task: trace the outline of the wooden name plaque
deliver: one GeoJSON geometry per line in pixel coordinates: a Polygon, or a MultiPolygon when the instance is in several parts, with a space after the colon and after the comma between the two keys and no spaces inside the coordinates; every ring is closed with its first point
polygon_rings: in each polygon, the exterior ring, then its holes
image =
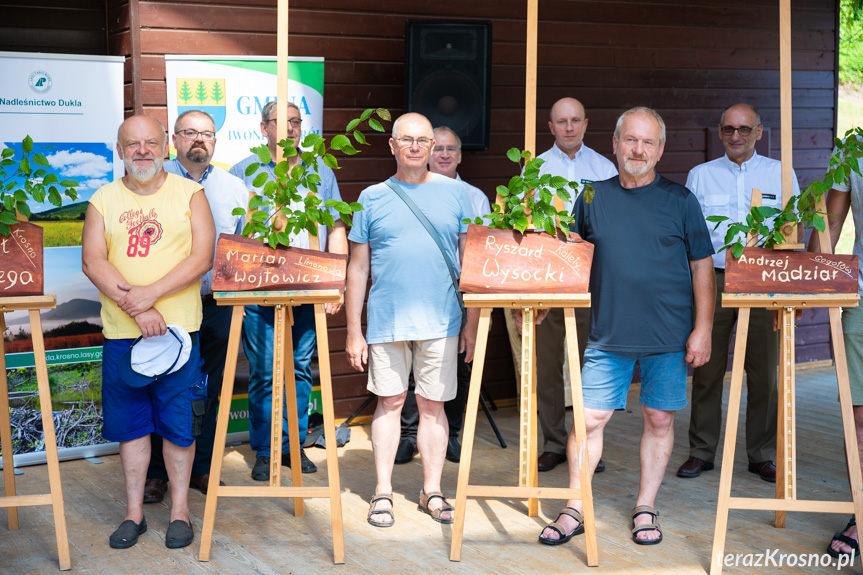
{"type": "Polygon", "coordinates": [[[805,293],[809,294],[826,293],[856,293],[858,289],[858,260],[856,256],[787,251],[761,248],[745,248],[740,258],[735,260],[728,249],[726,253],[725,293],[768,293],[786,294],[805,293]]]}
{"type": "Polygon", "coordinates": [[[11,225],[11,234],[7,237],[0,236],[0,297],[39,295],[44,293],[43,249],[43,229],[35,224],[23,223],[11,225]]]}
{"type": "Polygon", "coordinates": [[[347,265],[347,256],[297,248],[287,248],[280,246],[274,250],[262,242],[242,236],[222,233],[217,243],[212,287],[213,291],[291,290],[334,290],[344,291],[347,265]]]}
{"type": "Polygon", "coordinates": [[[574,233],[564,240],[563,236],[553,237],[545,233],[530,232],[523,234],[513,230],[501,230],[470,224],[468,231],[459,289],[467,293],[587,293],[594,246],[582,240],[574,233]]]}

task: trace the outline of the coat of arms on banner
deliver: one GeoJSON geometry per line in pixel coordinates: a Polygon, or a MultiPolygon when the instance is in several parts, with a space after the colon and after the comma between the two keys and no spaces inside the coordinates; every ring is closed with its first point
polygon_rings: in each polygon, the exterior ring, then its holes
{"type": "Polygon", "coordinates": [[[177,78],[177,92],[178,116],[189,110],[199,110],[207,113],[212,117],[215,124],[216,131],[220,130],[226,120],[226,82],[224,78],[177,78]]]}

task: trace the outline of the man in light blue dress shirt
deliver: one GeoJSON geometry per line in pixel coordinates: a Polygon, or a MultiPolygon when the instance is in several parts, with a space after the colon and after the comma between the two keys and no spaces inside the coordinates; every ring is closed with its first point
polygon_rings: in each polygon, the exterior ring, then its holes
{"type": "MultiPolygon", "coordinates": [[[[203,185],[216,226],[216,241],[220,233],[233,234],[241,233],[245,217],[230,214],[237,207],[245,207],[249,195],[242,181],[210,163],[216,143],[215,126],[211,117],[206,112],[191,110],[180,115],[175,122],[172,139],[178,158],[164,162],[164,171],[190,179],[203,185]]],[[[201,434],[197,437],[190,486],[207,494],[211,460],[214,442],[218,399],[220,394],[227,349],[231,317],[231,306],[217,306],[212,296],[212,269],[201,278],[201,291],[203,318],[199,332],[201,356],[208,379],[204,421],[201,434]]],[[[154,433],[151,437],[151,457],[145,485],[144,503],[161,502],[167,489],[168,477],[161,449],[162,438],[154,433]]]]}
{"type": "MultiPolygon", "coordinates": [[[[246,306],[242,334],[244,349],[250,363],[249,396],[249,428],[251,448],[256,452],[256,461],[251,473],[253,480],[264,481],[269,479],[271,432],[272,368],[273,325],[274,315],[273,307],[246,306]]],[[[292,333],[300,443],[304,442],[308,431],[309,401],[312,385],[311,361],[316,344],[314,305],[306,304],[292,308],[294,322],[292,333]]],[[[347,254],[347,239],[345,226],[334,209],[330,208],[336,224],[330,231],[326,226],[319,225],[320,246],[331,253],[347,254]]],[[[250,164],[260,163],[258,156],[253,154],[232,167],[230,172],[244,180],[248,190],[260,194],[262,187],[254,187],[254,179],[263,171],[274,181],[275,162],[262,164],[256,172],[247,176],[246,169],[250,164]]],[[[276,158],[276,100],[266,103],[262,110],[261,133],[266,138],[272,157],[276,158]]],[[[316,170],[322,181],[318,185],[318,196],[324,201],[331,199],[342,200],[332,169],[319,162],[316,170]]],[[[300,111],[296,105],[288,102],[287,138],[292,140],[294,147],[298,147],[302,136],[300,111]]],[[[287,411],[284,407],[283,412],[282,464],[290,468],[287,411]]],[[[292,247],[309,248],[309,233],[304,230],[296,234],[291,234],[290,243],[292,247]]],[[[303,473],[312,473],[318,469],[301,448],[301,467],[303,473]]],[[[335,314],[341,309],[341,303],[326,304],[326,314],[335,314]]],[[[292,168],[301,161],[298,154],[286,159],[292,168]]],[[[302,202],[295,202],[292,209],[303,209],[302,202]]],[[[301,188],[300,192],[304,195],[309,191],[301,188]]]]}

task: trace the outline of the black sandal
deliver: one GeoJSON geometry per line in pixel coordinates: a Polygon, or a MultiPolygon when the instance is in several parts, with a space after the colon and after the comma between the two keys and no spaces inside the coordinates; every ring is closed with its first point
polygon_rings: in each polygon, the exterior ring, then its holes
{"type": "Polygon", "coordinates": [[[856,524],[855,517],[852,516],[845,528],[835,534],[828,545],[826,550],[829,555],[835,558],[846,556],[854,557],[855,555],[859,555],[859,543],[843,533],[856,524]],[[852,552],[843,552],[837,551],[832,548],[832,544],[834,541],[838,541],[847,545],[852,548],[852,552]]]}
{"type": "Polygon", "coordinates": [[[575,509],[570,507],[563,507],[560,511],[555,522],[549,523],[543,530],[548,527],[558,533],[560,537],[557,539],[553,539],[543,536],[541,532],[538,538],[540,543],[548,545],[560,545],[566,543],[575,536],[584,533],[584,528],[583,517],[581,513],[575,509]],[[579,525],[569,533],[565,533],[565,529],[563,525],[557,522],[561,515],[567,515],[579,522],[579,525]]]}

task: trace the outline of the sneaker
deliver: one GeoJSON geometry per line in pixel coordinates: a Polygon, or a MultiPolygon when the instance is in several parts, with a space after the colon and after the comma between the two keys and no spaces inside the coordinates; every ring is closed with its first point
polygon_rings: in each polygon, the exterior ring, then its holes
{"type": "MultiPolygon", "coordinates": [[[[305,450],[301,448],[300,452],[301,466],[301,472],[304,474],[315,473],[317,470],[317,466],[305,455],[305,450]]],[[[291,468],[290,454],[288,453],[283,453],[282,458],[282,465],[291,468]]]]}
{"type": "Polygon", "coordinates": [[[395,458],[395,464],[404,464],[409,463],[418,452],[417,446],[415,441],[407,438],[401,438],[395,458]]]}
{"type": "Polygon", "coordinates": [[[258,481],[268,481],[270,477],[270,456],[257,456],[256,460],[251,472],[252,479],[258,481]]]}
{"type": "Polygon", "coordinates": [[[461,446],[459,442],[457,437],[450,437],[448,441],[446,453],[446,459],[451,462],[458,463],[460,462],[461,446]]]}

